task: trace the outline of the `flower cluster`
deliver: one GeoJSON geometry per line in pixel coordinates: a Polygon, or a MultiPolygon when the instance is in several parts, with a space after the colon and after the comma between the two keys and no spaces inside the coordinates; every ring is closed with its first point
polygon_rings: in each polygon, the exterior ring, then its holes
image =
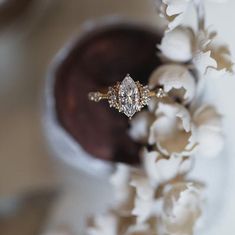
{"type": "Polygon", "coordinates": [[[144,169],[134,169],[125,165],[119,164],[116,171],[112,177],[111,180],[115,193],[114,206],[108,211],[103,214],[99,214],[89,221],[89,225],[87,231],[87,235],[153,235],[164,234],[185,235],[192,234],[195,222],[200,216],[202,212],[204,200],[202,195],[203,185],[197,182],[181,181],[177,180],[175,176],[183,178],[185,172],[189,169],[190,165],[187,159],[180,159],[173,157],[168,161],[163,158],[155,152],[149,152],[144,150],[142,155],[144,163],[144,169]],[[178,168],[174,168],[177,164],[178,168]]]}
{"type": "Polygon", "coordinates": [[[145,111],[140,112],[131,120],[129,134],[133,140],[140,143],[144,146],[141,152],[141,168],[133,168],[123,165],[119,165],[111,180],[115,193],[115,200],[111,209],[107,212],[92,219],[89,224],[87,231],[87,235],[189,235],[193,234],[203,211],[205,186],[200,182],[196,182],[187,178],[188,172],[192,169],[194,160],[200,157],[207,158],[212,158],[218,155],[223,147],[224,141],[222,129],[221,116],[213,105],[202,102],[201,98],[205,81],[210,77],[219,77],[233,72],[233,64],[228,47],[219,41],[217,34],[209,29],[205,29],[203,1],[198,0],[158,0],[156,2],[161,16],[165,18],[167,27],[161,42],[158,46],[158,54],[163,62],[150,76],[148,86],[153,90],[160,87],[169,95],[161,101],[153,100],[145,111]],[[191,5],[195,7],[198,18],[198,28],[194,29],[181,23],[185,13],[191,5]]]}

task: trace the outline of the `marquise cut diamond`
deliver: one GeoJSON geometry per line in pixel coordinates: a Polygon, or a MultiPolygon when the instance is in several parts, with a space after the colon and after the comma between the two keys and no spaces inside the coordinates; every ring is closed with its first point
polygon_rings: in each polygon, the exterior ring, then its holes
{"type": "Polygon", "coordinates": [[[124,78],[124,79],[120,85],[118,95],[119,103],[119,107],[120,105],[119,111],[122,112],[130,118],[138,111],[139,111],[141,107],[140,104],[140,95],[139,90],[136,84],[132,78],[128,75],[124,78]]]}

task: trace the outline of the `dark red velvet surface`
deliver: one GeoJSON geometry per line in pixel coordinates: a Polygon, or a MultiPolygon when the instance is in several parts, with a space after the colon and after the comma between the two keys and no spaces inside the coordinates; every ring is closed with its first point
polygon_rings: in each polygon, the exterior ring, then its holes
{"type": "Polygon", "coordinates": [[[129,122],[128,118],[109,107],[107,102],[94,103],[88,100],[87,95],[89,91],[95,91],[114,84],[117,81],[121,81],[128,72],[134,79],[146,84],[149,76],[153,69],[160,64],[156,54],[156,44],[160,42],[160,37],[158,33],[144,27],[121,24],[96,29],[89,33],[76,43],[68,55],[59,65],[55,74],[55,87],[54,92],[56,103],[56,112],[60,123],[63,127],[84,149],[95,157],[101,159],[132,164],[138,163],[139,159],[138,154],[140,146],[132,141],[127,133],[129,122]]]}

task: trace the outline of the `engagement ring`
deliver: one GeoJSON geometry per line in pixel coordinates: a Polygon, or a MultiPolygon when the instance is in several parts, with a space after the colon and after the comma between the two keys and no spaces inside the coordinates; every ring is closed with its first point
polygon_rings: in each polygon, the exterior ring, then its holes
{"type": "Polygon", "coordinates": [[[123,113],[131,119],[131,118],[135,113],[140,111],[144,106],[148,105],[151,98],[163,98],[167,96],[167,92],[166,94],[161,87],[156,90],[151,90],[146,86],[143,85],[139,82],[134,81],[128,73],[121,83],[117,82],[114,86],[108,88],[107,92],[103,93],[98,91],[96,92],[90,92],[88,95],[89,100],[93,101],[98,102],[102,100],[108,100],[109,106],[114,108],[123,113]]]}

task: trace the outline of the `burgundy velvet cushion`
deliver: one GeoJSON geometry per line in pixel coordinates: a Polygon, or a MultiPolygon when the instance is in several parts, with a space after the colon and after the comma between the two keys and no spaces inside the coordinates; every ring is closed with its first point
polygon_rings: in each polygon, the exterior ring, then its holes
{"type": "Polygon", "coordinates": [[[157,50],[156,46],[160,41],[160,37],[158,33],[146,27],[122,24],[95,29],[86,35],[76,43],[65,59],[60,63],[55,75],[55,87],[54,92],[56,103],[56,110],[59,122],[63,127],[84,149],[95,157],[101,159],[132,164],[138,163],[139,159],[138,154],[140,146],[131,140],[127,133],[129,122],[128,118],[124,115],[119,113],[115,110],[110,108],[107,102],[94,103],[89,101],[87,97],[88,92],[99,90],[112,85],[117,81],[121,81],[128,72],[136,81],[138,80],[145,85],[152,70],[161,63],[156,55],[157,50]]]}

